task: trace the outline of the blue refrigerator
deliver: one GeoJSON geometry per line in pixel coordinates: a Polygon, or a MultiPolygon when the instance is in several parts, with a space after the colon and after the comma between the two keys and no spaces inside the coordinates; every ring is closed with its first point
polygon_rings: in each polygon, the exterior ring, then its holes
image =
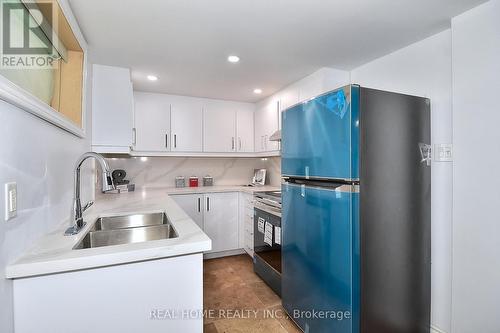
{"type": "Polygon", "coordinates": [[[361,332],[429,332],[430,323],[430,103],[428,99],[349,85],[294,106],[284,111],[282,117],[282,255],[282,303],[288,314],[304,332],[354,333],[361,332]]]}

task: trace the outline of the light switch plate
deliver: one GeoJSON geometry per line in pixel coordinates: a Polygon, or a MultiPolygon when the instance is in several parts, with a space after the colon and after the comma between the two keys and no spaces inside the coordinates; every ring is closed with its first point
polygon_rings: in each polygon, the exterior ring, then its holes
{"type": "Polygon", "coordinates": [[[5,221],[7,221],[17,216],[17,185],[15,182],[5,183],[5,193],[4,197],[5,203],[5,221]]]}
{"type": "Polygon", "coordinates": [[[435,153],[434,160],[438,162],[449,162],[453,161],[453,145],[451,144],[436,144],[434,149],[435,153]]]}

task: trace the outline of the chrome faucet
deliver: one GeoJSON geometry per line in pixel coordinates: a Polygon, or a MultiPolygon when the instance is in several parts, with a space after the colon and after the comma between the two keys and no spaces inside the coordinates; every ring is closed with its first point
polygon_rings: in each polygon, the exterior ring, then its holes
{"type": "Polygon", "coordinates": [[[100,166],[102,174],[102,192],[110,191],[115,189],[115,187],[112,180],[111,171],[108,164],[102,155],[92,152],[86,152],[78,160],[75,167],[74,178],[74,192],[73,205],[71,215],[71,220],[74,224],[65,231],[65,235],[77,235],[86,224],[83,220],[83,212],[93,204],[92,200],[82,208],[80,197],[80,172],[81,166],[86,159],[93,158],[97,161],[100,166]]]}

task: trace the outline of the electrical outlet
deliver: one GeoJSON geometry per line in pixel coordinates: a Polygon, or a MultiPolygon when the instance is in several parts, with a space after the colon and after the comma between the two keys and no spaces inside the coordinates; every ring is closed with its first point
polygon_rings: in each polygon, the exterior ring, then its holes
{"type": "Polygon", "coordinates": [[[5,203],[5,221],[7,221],[17,216],[17,185],[14,181],[10,183],[6,183],[5,186],[5,197],[4,195],[5,203]]]}
{"type": "Polygon", "coordinates": [[[434,160],[438,162],[449,162],[453,161],[453,145],[451,144],[436,144],[434,149],[435,153],[435,155],[434,160]]]}

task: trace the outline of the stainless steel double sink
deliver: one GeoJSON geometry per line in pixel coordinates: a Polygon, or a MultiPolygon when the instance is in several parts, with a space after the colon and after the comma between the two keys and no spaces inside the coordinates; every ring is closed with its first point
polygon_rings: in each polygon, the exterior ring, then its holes
{"type": "Polygon", "coordinates": [[[73,249],[85,249],[105,246],[126,244],[173,238],[178,237],[177,233],[169,221],[165,213],[151,213],[147,214],[140,214],[105,217],[99,217],[84,237],[73,249]]]}

